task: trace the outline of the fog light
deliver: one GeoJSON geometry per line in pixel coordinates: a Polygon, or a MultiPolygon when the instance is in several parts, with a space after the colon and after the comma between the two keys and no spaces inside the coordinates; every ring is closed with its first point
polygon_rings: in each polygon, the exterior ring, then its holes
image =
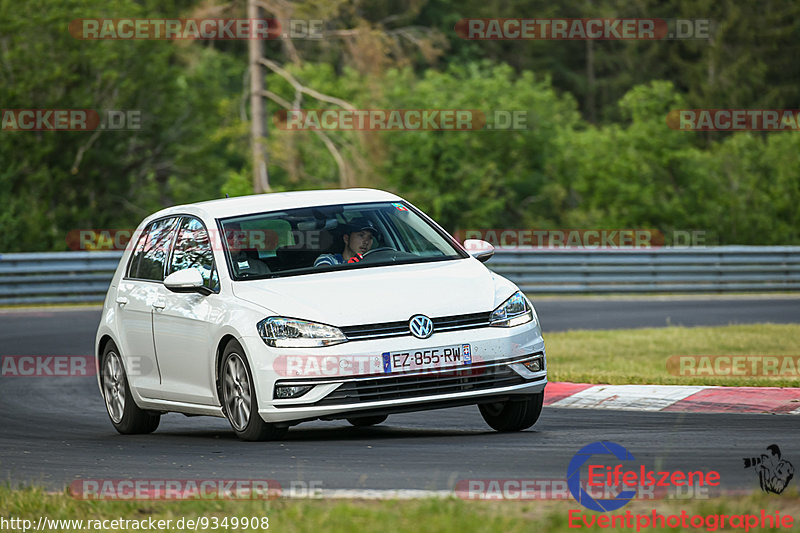
{"type": "Polygon", "coordinates": [[[540,358],[536,358],[525,362],[523,364],[527,369],[533,372],[537,372],[541,371],[541,364],[542,360],[540,358]]]}
{"type": "Polygon", "coordinates": [[[295,398],[301,396],[309,391],[314,386],[287,386],[277,385],[275,388],[275,398],[280,399],[295,398]]]}

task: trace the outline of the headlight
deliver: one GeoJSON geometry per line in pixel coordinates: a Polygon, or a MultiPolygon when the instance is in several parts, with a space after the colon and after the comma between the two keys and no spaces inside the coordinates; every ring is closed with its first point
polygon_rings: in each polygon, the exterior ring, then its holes
{"type": "Polygon", "coordinates": [[[490,325],[497,327],[511,327],[523,324],[532,321],[534,316],[532,307],[529,304],[523,293],[519,291],[515,293],[496,309],[492,313],[490,317],[490,325]]]}
{"type": "Polygon", "coordinates": [[[258,332],[266,344],[273,347],[296,348],[308,348],[328,346],[346,342],[348,338],[337,328],[323,324],[300,320],[281,317],[268,317],[257,324],[258,332]]]}

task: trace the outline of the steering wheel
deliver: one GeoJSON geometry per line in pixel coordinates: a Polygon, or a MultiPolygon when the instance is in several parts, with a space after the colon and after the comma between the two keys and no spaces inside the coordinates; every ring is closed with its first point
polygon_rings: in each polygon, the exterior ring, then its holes
{"type": "Polygon", "coordinates": [[[384,246],[369,250],[363,254],[362,253],[362,258],[364,258],[373,253],[383,251],[395,251],[395,249],[391,247],[387,246],[384,246]]]}

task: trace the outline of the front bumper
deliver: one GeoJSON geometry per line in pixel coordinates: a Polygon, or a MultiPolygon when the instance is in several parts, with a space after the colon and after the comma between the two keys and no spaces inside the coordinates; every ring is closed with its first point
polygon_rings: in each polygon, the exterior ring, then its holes
{"type": "Polygon", "coordinates": [[[266,346],[260,338],[248,338],[249,351],[253,355],[260,416],[267,422],[288,424],[315,419],[331,419],[415,411],[503,400],[516,395],[536,394],[543,391],[547,382],[545,348],[539,327],[535,322],[511,328],[486,327],[463,331],[441,332],[423,340],[409,336],[355,341],[313,350],[272,349],[266,346]],[[375,372],[374,366],[360,372],[358,366],[351,363],[355,359],[377,359],[381,353],[408,350],[420,350],[460,344],[471,344],[473,365],[384,374],[375,372]],[[348,365],[317,365],[319,373],[296,375],[296,365],[290,373],[286,364],[286,357],[322,358],[340,362],[349,361],[348,365]],[[297,398],[279,399],[273,397],[276,385],[314,385],[310,391],[297,398]],[[536,357],[541,361],[541,371],[533,372],[522,364],[536,357]]]}

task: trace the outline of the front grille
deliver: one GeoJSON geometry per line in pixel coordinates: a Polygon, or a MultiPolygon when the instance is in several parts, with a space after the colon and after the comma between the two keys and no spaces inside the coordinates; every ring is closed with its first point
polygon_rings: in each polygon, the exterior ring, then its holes
{"type": "Polygon", "coordinates": [[[462,315],[458,315],[436,318],[432,319],[434,324],[434,331],[441,330],[462,329],[488,326],[489,322],[490,312],[477,313],[462,315]]]}
{"type": "MultiPolygon", "coordinates": [[[[408,321],[397,321],[354,326],[345,326],[339,328],[349,340],[359,340],[375,338],[410,335],[408,327],[408,321]]],[[[485,327],[489,325],[490,312],[467,314],[433,318],[434,332],[485,327]]]]}
{"type": "Polygon", "coordinates": [[[443,374],[422,374],[375,379],[360,379],[345,383],[327,396],[314,404],[316,406],[325,406],[366,402],[406,399],[433,395],[476,391],[523,384],[529,382],[507,366],[472,367],[450,371],[443,374]]]}

